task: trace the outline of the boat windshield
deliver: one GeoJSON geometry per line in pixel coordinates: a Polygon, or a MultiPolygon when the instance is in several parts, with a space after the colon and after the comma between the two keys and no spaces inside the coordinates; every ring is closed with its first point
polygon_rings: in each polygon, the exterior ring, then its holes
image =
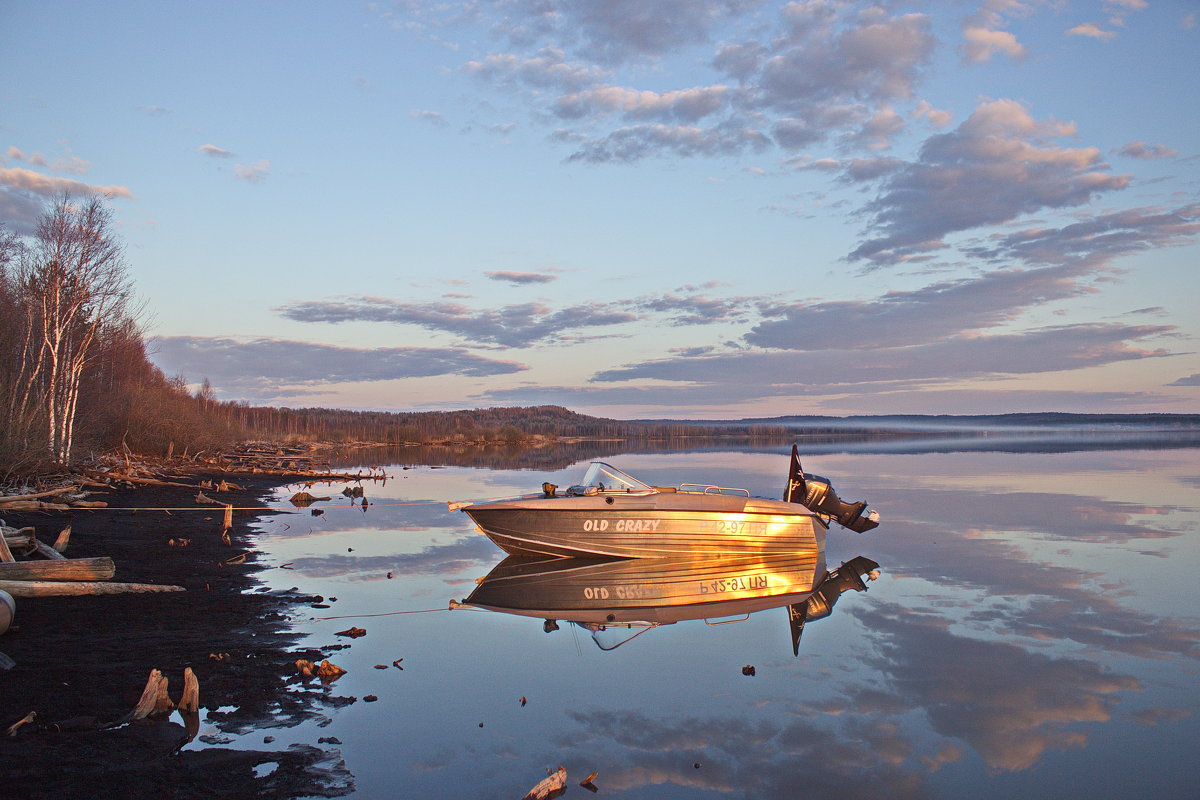
{"type": "Polygon", "coordinates": [[[596,491],[606,493],[650,493],[655,491],[652,487],[603,462],[592,462],[584,475],[580,487],[585,488],[595,487],[596,491]]]}

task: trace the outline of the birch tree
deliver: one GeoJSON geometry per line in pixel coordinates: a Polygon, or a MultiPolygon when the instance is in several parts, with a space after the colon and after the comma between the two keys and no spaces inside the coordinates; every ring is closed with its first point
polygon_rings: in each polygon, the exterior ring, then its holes
{"type": "Polygon", "coordinates": [[[81,380],[101,350],[106,334],[129,325],[131,288],[123,256],[123,248],[113,229],[111,212],[100,197],[94,196],[77,201],[64,195],[40,218],[33,241],[22,256],[17,283],[25,313],[17,355],[17,383],[12,400],[12,413],[23,421],[39,418],[48,457],[60,463],[70,463],[81,380]]]}

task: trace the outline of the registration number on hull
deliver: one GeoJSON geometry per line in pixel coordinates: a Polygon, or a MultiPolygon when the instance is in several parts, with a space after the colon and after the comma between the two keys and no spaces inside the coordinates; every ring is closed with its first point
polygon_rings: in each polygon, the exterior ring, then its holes
{"type": "Polygon", "coordinates": [[[767,575],[752,575],[750,576],[742,576],[725,579],[719,579],[699,584],[700,594],[759,590],[768,588],[769,584],[767,575]]]}

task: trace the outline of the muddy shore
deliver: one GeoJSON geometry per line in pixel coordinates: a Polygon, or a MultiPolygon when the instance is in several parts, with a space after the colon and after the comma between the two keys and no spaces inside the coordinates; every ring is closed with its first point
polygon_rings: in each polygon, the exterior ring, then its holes
{"type": "Polygon", "coordinates": [[[111,556],[116,565],[115,581],[178,585],[186,592],[18,599],[13,628],[0,638],[0,650],[17,664],[0,675],[0,798],[40,799],[109,796],[124,798],[274,798],[343,796],[353,788],[337,747],[317,742],[274,751],[268,742],[251,752],[195,742],[181,750],[188,737],[180,716],[104,728],[134,709],[151,669],[159,669],[170,682],[169,695],[178,702],[185,667],[191,667],[200,682],[200,719],[223,732],[242,733],[295,724],[347,701],[332,688],[301,682],[293,663],[300,658],[319,661],[332,653],[300,648],[288,625],[289,612],[317,602],[297,590],[270,594],[258,582],[253,527],[257,511],[235,511],[228,543],[221,536],[222,511],[163,511],[196,506],[196,486],[203,478],[228,479],[241,488],[219,494],[219,500],[239,508],[260,507],[287,478],[199,473],[176,479],[192,486],[144,486],[98,490],[88,499],[108,502],[108,509],[1,513],[8,526],[34,526],[41,541],[51,543],[66,524],[73,527],[67,557],[111,556]],[[5,731],[33,710],[37,718],[6,737],[5,731]]]}

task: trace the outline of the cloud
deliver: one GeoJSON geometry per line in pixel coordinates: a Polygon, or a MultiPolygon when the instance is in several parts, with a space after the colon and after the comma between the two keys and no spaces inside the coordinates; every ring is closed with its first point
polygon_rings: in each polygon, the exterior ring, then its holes
{"type": "Polygon", "coordinates": [[[1066,123],[1036,121],[1021,104],[1010,100],[983,102],[955,132],[931,136],[922,146],[918,160],[893,173],[883,182],[880,195],[865,207],[879,236],[865,241],[848,256],[850,260],[870,260],[875,266],[908,260],[947,246],[942,238],[951,233],[1007,222],[1021,215],[1041,210],[1070,207],[1086,203],[1099,193],[1128,187],[1129,175],[1108,175],[1096,148],[1066,148],[1045,144],[1046,139],[1072,135],[1075,129],[1066,123]]]}
{"type": "Polygon", "coordinates": [[[453,334],[471,341],[511,347],[521,347],[561,337],[582,328],[611,326],[636,320],[636,314],[602,303],[587,303],[556,310],[539,303],[524,303],[491,310],[478,310],[456,303],[405,303],[384,298],[362,297],[336,301],[312,301],[296,303],[277,309],[283,316],[296,321],[334,323],[352,321],[370,321],[412,325],[453,334]]]}
{"type": "MultiPolygon", "coordinates": [[[[126,187],[88,184],[74,179],[51,176],[21,167],[0,167],[0,222],[16,233],[27,235],[34,233],[37,221],[44,211],[46,199],[65,194],[79,196],[100,195],[107,198],[134,198],[133,193],[126,187]]],[[[11,158],[16,158],[12,147],[7,155],[11,158]]],[[[15,152],[24,158],[20,151],[15,152]]]]}
{"type": "Polygon", "coordinates": [[[1059,228],[1030,228],[991,237],[987,242],[967,248],[966,252],[973,257],[993,260],[1018,259],[1028,264],[1076,264],[1097,266],[1129,254],[1190,244],[1200,232],[1200,203],[1169,210],[1154,207],[1134,208],[1097,215],[1059,228]]]}
{"type": "Polygon", "coordinates": [[[631,163],[647,157],[670,154],[680,157],[692,157],[701,156],[714,157],[734,155],[747,150],[760,151],[769,145],[769,139],[759,130],[730,124],[709,128],[681,125],[668,125],[659,123],[621,128],[599,138],[584,138],[582,145],[567,160],[597,163],[608,162],[631,163]]]}
{"type": "Polygon", "coordinates": [[[938,342],[954,336],[978,332],[1014,320],[1031,307],[1091,293],[1078,267],[1056,267],[1034,270],[1002,269],[980,276],[943,281],[916,290],[891,292],[872,300],[763,304],[762,310],[767,319],[757,324],[745,337],[747,343],[758,347],[793,350],[851,350],[859,348],[889,348],[938,342]]]}
{"type": "Polygon", "coordinates": [[[760,84],[763,103],[781,110],[805,107],[815,102],[880,101],[886,102],[910,97],[921,71],[930,59],[935,42],[928,17],[920,14],[908,14],[892,18],[840,19],[828,4],[792,4],[784,11],[789,30],[786,42],[762,62],[760,84]]]}
{"type": "Polygon", "coordinates": [[[1020,44],[1012,33],[1006,31],[992,30],[978,26],[966,26],[963,31],[964,43],[959,49],[962,58],[966,61],[974,63],[981,63],[989,61],[993,55],[999,53],[1015,60],[1024,59],[1026,52],[1024,46],[1020,44]]]}
{"type": "Polygon", "coordinates": [[[847,134],[843,139],[843,143],[855,149],[864,149],[872,151],[884,150],[891,147],[891,138],[904,130],[904,119],[891,108],[883,108],[878,111],[857,130],[847,134]]]}
{"type": "Polygon", "coordinates": [[[668,293],[657,295],[648,295],[635,299],[634,304],[637,308],[668,315],[669,319],[679,324],[695,325],[721,323],[744,319],[749,312],[750,301],[745,297],[721,298],[708,297],[692,293],[685,296],[668,293]]]}
{"type": "Polygon", "coordinates": [[[1180,378],[1167,385],[1172,386],[1190,387],[1191,386],[1200,386],[1200,373],[1196,373],[1180,378]]]}
{"type": "Polygon", "coordinates": [[[1174,330],[1166,326],[1132,326],[1094,323],[1042,328],[1020,333],[954,336],[917,347],[878,347],[867,355],[851,346],[846,349],[778,352],[735,352],[691,358],[658,359],[605,370],[592,377],[593,382],[641,381],[649,379],[686,382],[709,387],[725,383],[760,386],[763,395],[844,393],[869,389],[931,387],[946,381],[1012,375],[1029,375],[1085,368],[1123,361],[1167,356],[1166,350],[1137,347],[1132,343],[1161,336],[1174,330]]]}
{"type": "Polygon", "coordinates": [[[1107,41],[1116,37],[1116,31],[1103,30],[1093,23],[1088,22],[1080,24],[1066,31],[1068,36],[1077,36],[1107,41]]]}
{"type": "Polygon", "coordinates": [[[16,167],[12,168],[0,168],[0,187],[10,190],[18,190],[46,197],[50,197],[64,193],[82,195],[98,194],[107,197],[133,198],[133,194],[128,188],[121,186],[107,186],[87,184],[73,179],[48,176],[28,169],[16,167]]]}
{"type": "Polygon", "coordinates": [[[581,3],[569,2],[563,5],[566,24],[578,27],[585,41],[584,52],[602,62],[613,63],[635,56],[656,56],[689,44],[707,41],[709,24],[726,14],[729,5],[719,0],[660,0],[654,3],[643,0],[610,0],[603,3],[581,3]]]}
{"type": "Polygon", "coordinates": [[[463,65],[463,70],[476,78],[511,87],[522,85],[538,89],[554,89],[565,92],[574,91],[596,84],[605,77],[606,71],[594,66],[566,62],[564,50],[553,47],[541,48],[534,56],[523,56],[515,54],[492,54],[482,59],[470,61],[463,65]]]}
{"type": "Polygon", "coordinates": [[[723,110],[731,93],[729,87],[717,85],[664,92],[642,91],[613,86],[594,88],[562,95],[555,101],[554,110],[559,117],[570,119],[618,112],[628,119],[636,120],[645,119],[674,120],[693,122],[723,110]]]}
{"type": "Polygon", "coordinates": [[[929,17],[919,14],[889,15],[886,11],[829,3],[789,4],[756,30],[777,34],[765,40],[733,37],[711,51],[707,31],[717,18],[750,16],[758,12],[714,0],[667,0],[655,3],[627,0],[611,3],[549,3],[511,11],[502,27],[511,42],[524,48],[543,43],[533,52],[494,53],[465,62],[463,71],[496,85],[524,92],[540,120],[551,116],[577,127],[555,133],[552,140],[576,145],[571,161],[627,163],[654,156],[709,157],[761,151],[771,144],[769,129],[783,147],[794,149],[845,134],[844,146],[884,147],[901,124],[888,104],[909,99],[931,58],[936,42],[929,17]],[[629,58],[684,53],[689,47],[710,53],[709,64],[737,85],[715,82],[702,86],[645,88],[615,85],[600,64],[613,66],[629,58]]]}
{"type": "Polygon", "coordinates": [[[922,100],[914,109],[911,113],[911,117],[919,119],[922,118],[927,119],[930,124],[938,128],[943,128],[952,122],[953,116],[951,112],[934,108],[929,102],[922,100]]]}
{"type": "Polygon", "coordinates": [[[234,172],[235,178],[247,181],[248,183],[259,184],[265,182],[270,172],[271,162],[265,159],[251,164],[245,165],[241,164],[235,165],[234,172]]]}
{"type": "Polygon", "coordinates": [[[1027,16],[1043,0],[984,0],[980,8],[963,23],[964,44],[959,46],[958,51],[963,61],[970,63],[983,63],[989,61],[993,55],[1000,54],[1015,60],[1025,58],[1026,51],[1013,34],[1003,29],[1007,25],[1009,16],[1027,16]]]}
{"type": "Polygon", "coordinates": [[[557,275],[541,273],[506,271],[488,271],[483,274],[493,280],[505,282],[516,285],[544,284],[557,280],[557,275]]]}
{"type": "Polygon", "coordinates": [[[413,110],[409,112],[409,116],[414,119],[426,122],[436,127],[448,127],[449,123],[445,119],[443,114],[439,112],[430,110],[413,110]]]}
{"type": "Polygon", "coordinates": [[[71,154],[50,161],[44,154],[36,152],[27,155],[17,147],[11,145],[6,153],[7,158],[19,161],[24,161],[32,165],[48,169],[54,172],[81,175],[87,173],[92,163],[71,154]]]}
{"type": "Polygon", "coordinates": [[[509,374],[526,369],[523,364],[481,357],[461,348],[350,348],[288,340],[262,338],[246,340],[224,337],[169,336],[152,339],[150,348],[152,361],[168,374],[181,373],[194,379],[208,377],[222,393],[251,390],[262,391],[286,385],[325,385],[335,383],[388,380],[446,375],[481,377],[509,374]]]}
{"type": "Polygon", "coordinates": [[[1113,151],[1120,155],[1132,158],[1148,160],[1152,159],[1171,158],[1179,155],[1178,151],[1162,144],[1148,145],[1141,141],[1132,141],[1113,151]]]}
{"type": "Polygon", "coordinates": [[[206,144],[199,147],[198,151],[203,154],[211,157],[220,158],[229,158],[234,155],[232,152],[212,144],[206,144]]]}

